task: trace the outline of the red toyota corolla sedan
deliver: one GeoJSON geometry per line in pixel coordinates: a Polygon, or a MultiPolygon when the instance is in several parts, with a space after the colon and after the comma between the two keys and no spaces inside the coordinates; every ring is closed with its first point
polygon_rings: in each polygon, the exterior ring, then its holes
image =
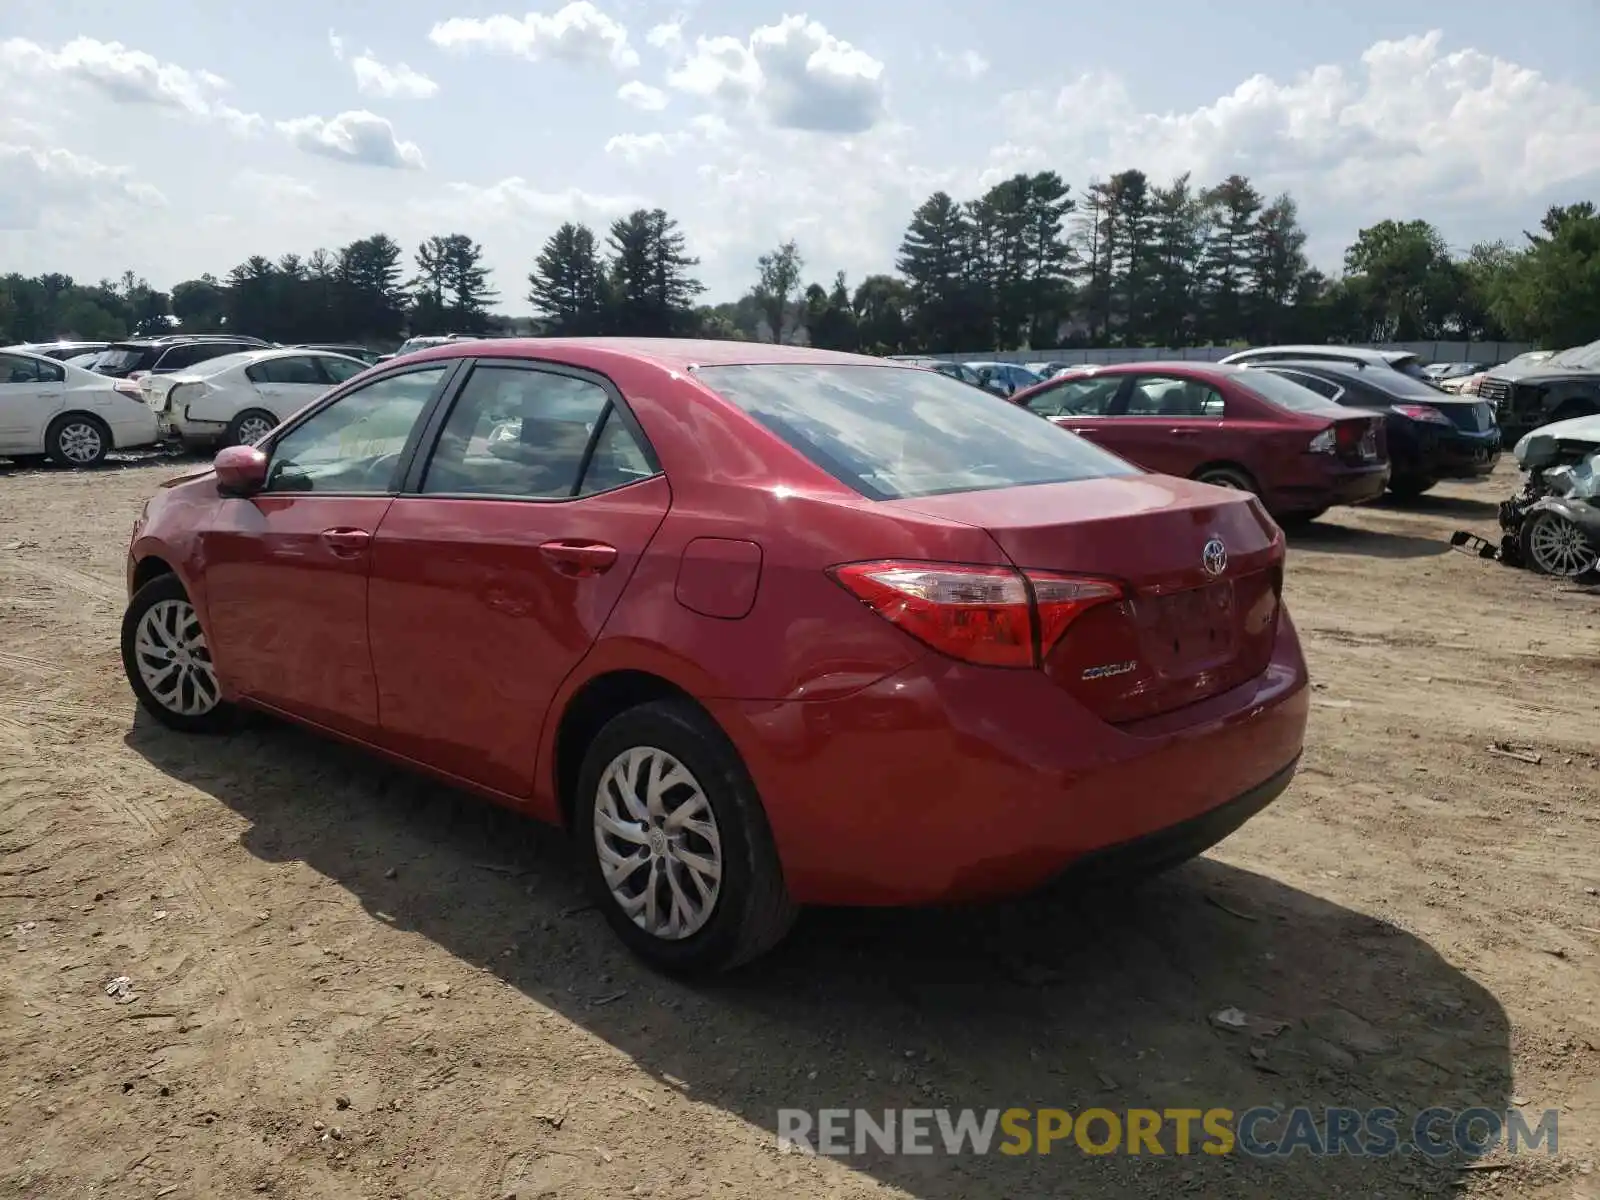
{"type": "Polygon", "coordinates": [[[1308,708],[1305,662],[1281,598],[1284,539],[1253,496],[1147,473],[993,395],[936,373],[857,356],[751,343],[595,339],[456,343],[375,368],[319,399],[254,445],[223,450],[211,468],[166,484],[133,528],[121,652],[134,693],[155,718],[181,731],[217,730],[241,706],[284,715],[572,830],[606,918],[635,951],[667,970],[714,971],[753,957],[780,940],[800,904],[899,905],[994,897],[1030,890],[1077,866],[1159,867],[1198,854],[1265,806],[1287,786],[1300,755],[1308,708]]]}
{"type": "Polygon", "coordinates": [[[1383,494],[1390,474],[1383,415],[1345,408],[1281,377],[1266,379],[1246,368],[1199,362],[1131,363],[1077,369],[1015,394],[1011,400],[1151,470],[1251,492],[1280,520],[1312,520],[1333,506],[1373,500],[1383,494]]]}

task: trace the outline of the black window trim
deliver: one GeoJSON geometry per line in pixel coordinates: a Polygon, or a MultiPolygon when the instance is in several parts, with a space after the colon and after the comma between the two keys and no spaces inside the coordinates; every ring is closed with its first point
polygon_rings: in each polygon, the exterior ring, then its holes
{"type": "Polygon", "coordinates": [[[406,362],[371,378],[358,376],[320,398],[289,421],[275,427],[260,446],[270,461],[279,441],[349,394],[397,377],[445,368],[444,374],[426,401],[401,452],[400,461],[389,488],[379,491],[291,491],[275,492],[264,488],[260,495],[287,495],[299,498],[336,497],[374,497],[399,495],[412,470],[418,449],[443,396],[449,394],[455,381],[462,373],[463,358],[446,358],[417,362],[406,362]]]}
{"type": "Polygon", "coordinates": [[[457,361],[463,365],[448,381],[443,395],[436,397],[423,425],[417,448],[404,460],[398,496],[434,500],[513,502],[536,504],[563,504],[614,493],[665,476],[658,455],[613,380],[599,372],[549,360],[491,356],[463,357],[457,361]],[[567,377],[599,386],[608,399],[585,447],[571,490],[567,496],[538,497],[515,494],[431,492],[422,491],[423,480],[447,421],[458,403],[473,372],[480,368],[504,368],[567,377]],[[613,414],[623,422],[652,470],[649,476],[600,491],[584,493],[581,489],[597,444],[613,414]]]}

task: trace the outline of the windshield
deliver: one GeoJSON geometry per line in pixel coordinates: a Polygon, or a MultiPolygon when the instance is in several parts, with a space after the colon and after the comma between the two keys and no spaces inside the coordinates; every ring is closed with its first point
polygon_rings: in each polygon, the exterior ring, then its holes
{"type": "Polygon", "coordinates": [[[1585,345],[1564,350],[1549,358],[1547,365],[1566,368],[1600,369],[1600,340],[1585,345]]]}
{"type": "Polygon", "coordinates": [[[835,478],[871,499],[885,500],[1140,473],[1137,468],[1009,402],[932,371],[885,366],[761,365],[701,367],[696,376],[835,478]]]}
{"type": "Polygon", "coordinates": [[[1257,368],[1243,370],[1235,380],[1260,398],[1279,407],[1292,411],[1325,416],[1345,415],[1339,405],[1328,400],[1307,388],[1269,370],[1257,368]]]}
{"type": "Polygon", "coordinates": [[[1527,352],[1514,357],[1499,367],[1490,369],[1525,368],[1544,363],[1553,357],[1554,352],[1544,350],[1527,352]]]}

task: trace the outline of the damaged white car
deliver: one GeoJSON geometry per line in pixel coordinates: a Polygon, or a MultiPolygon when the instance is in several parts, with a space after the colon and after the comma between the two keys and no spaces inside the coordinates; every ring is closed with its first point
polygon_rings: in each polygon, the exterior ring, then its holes
{"type": "Polygon", "coordinates": [[[1523,491],[1500,506],[1500,524],[1505,533],[1501,554],[1502,560],[1520,559],[1520,563],[1542,574],[1575,579],[1600,570],[1600,414],[1554,422],[1525,434],[1513,448],[1517,463],[1529,475],[1523,491]]]}
{"type": "Polygon", "coordinates": [[[369,368],[367,363],[341,354],[297,348],[277,348],[231,354],[211,359],[179,373],[146,375],[139,380],[140,395],[162,423],[163,433],[193,448],[251,444],[320,395],[369,368]]]}

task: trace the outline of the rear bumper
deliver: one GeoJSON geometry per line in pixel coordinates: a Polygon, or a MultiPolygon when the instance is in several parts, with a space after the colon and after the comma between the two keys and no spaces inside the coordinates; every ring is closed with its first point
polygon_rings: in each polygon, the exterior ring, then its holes
{"type": "Polygon", "coordinates": [[[1423,432],[1405,449],[1394,453],[1394,472],[1434,479],[1476,478],[1492,474],[1498,463],[1502,450],[1501,432],[1495,429],[1484,433],[1468,433],[1460,431],[1423,432]]]}
{"type": "Polygon", "coordinates": [[[1192,854],[1219,839],[1283,790],[1301,753],[1308,711],[1307,673],[1292,624],[1285,614],[1269,669],[1244,685],[1178,711],[1125,726],[1110,726],[1088,713],[1042,673],[970,667],[931,655],[848,698],[816,702],[708,701],[707,705],[740,750],[762,796],[792,895],[803,904],[913,905],[997,898],[1036,890],[1079,862],[1130,844],[1192,854]]]}
{"type": "Polygon", "coordinates": [[[1263,499],[1274,515],[1319,511],[1330,507],[1364,503],[1381,497],[1388,484],[1392,467],[1386,460],[1362,466],[1352,466],[1322,455],[1306,454],[1298,464],[1293,475],[1273,482],[1263,499]]]}

